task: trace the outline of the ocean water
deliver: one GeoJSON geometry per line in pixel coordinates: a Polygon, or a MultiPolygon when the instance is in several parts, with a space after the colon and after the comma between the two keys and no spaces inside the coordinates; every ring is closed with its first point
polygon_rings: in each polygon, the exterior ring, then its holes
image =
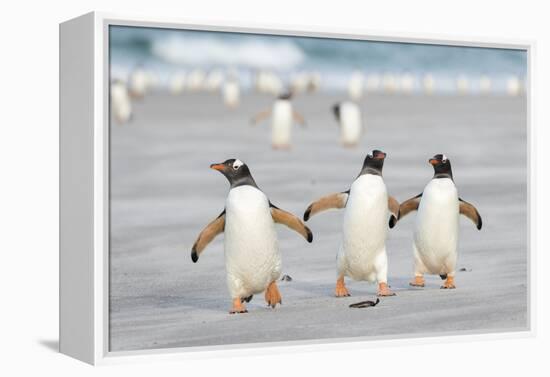
{"type": "Polygon", "coordinates": [[[323,90],[340,90],[346,88],[352,73],[358,71],[379,81],[408,79],[408,85],[414,90],[418,90],[427,74],[435,80],[435,91],[453,91],[462,85],[472,91],[481,90],[483,80],[490,80],[490,90],[498,92],[506,89],[507,82],[510,78],[525,79],[527,68],[527,53],[522,50],[449,46],[320,38],[294,37],[238,33],[213,32],[121,26],[110,26],[110,53],[112,78],[126,79],[131,71],[141,66],[152,72],[159,80],[160,85],[166,85],[175,72],[189,72],[196,69],[206,71],[219,70],[236,74],[244,88],[250,87],[258,70],[276,73],[285,83],[298,73],[315,72],[320,76],[323,90]]]}

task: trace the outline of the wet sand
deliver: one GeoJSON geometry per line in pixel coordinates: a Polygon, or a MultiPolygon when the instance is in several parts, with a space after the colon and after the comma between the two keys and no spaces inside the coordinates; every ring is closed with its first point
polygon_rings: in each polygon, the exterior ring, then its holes
{"type": "Polygon", "coordinates": [[[366,132],[359,147],[345,150],[338,143],[338,130],[329,107],[343,96],[323,94],[303,95],[295,100],[296,109],[306,117],[307,128],[294,127],[291,151],[272,151],[268,121],[251,128],[249,118],[271,104],[267,96],[246,95],[238,110],[226,110],[217,95],[209,94],[185,94],[178,97],[155,93],[134,104],[134,121],[125,125],[113,124],[111,134],[110,351],[284,341],[376,337],[419,336],[466,332],[488,332],[525,329],[528,325],[527,173],[526,98],[489,97],[369,95],[361,102],[366,132]],[[200,230],[223,210],[229,184],[221,174],[209,169],[209,164],[234,157],[247,162],[258,185],[275,205],[301,216],[311,200],[328,193],[346,190],[359,172],[365,154],[376,147],[388,153],[383,174],[389,193],[401,201],[420,193],[434,172],[426,159],[437,153],[444,153],[451,159],[460,197],[476,205],[484,219],[481,232],[464,217],[461,221],[458,269],[455,290],[440,290],[441,278],[428,275],[424,290],[408,286],[413,271],[412,236],[414,213],[408,216],[390,231],[387,246],[389,261],[389,283],[398,296],[381,299],[379,306],[363,309],[350,309],[347,305],[375,297],[376,285],[347,280],[352,297],[334,299],[335,259],[340,240],[343,210],[323,213],[308,222],[315,236],[312,245],[283,226],[277,226],[284,272],[294,280],[279,284],[284,304],[274,310],[266,307],[262,294],[254,297],[245,315],[229,315],[230,299],[226,288],[223,252],[223,236],[218,237],[193,265],[190,256],[191,247],[200,230]]]}

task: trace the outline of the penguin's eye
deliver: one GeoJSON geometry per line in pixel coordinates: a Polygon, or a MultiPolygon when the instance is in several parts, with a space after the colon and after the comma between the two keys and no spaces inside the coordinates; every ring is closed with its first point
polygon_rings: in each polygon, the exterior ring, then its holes
{"type": "Polygon", "coordinates": [[[233,162],[233,166],[232,166],[235,171],[239,169],[243,164],[240,160],[236,160],[233,162]]]}

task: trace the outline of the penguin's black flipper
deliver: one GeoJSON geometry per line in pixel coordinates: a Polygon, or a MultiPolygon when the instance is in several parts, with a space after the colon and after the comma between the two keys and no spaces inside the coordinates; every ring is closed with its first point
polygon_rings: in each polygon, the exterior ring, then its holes
{"type": "Polygon", "coordinates": [[[280,223],[285,225],[291,229],[302,235],[307,241],[311,243],[313,239],[312,231],[297,217],[292,214],[277,207],[270,202],[271,212],[273,220],[277,223],[280,223]]]}
{"type": "Polygon", "coordinates": [[[308,221],[310,217],[322,211],[330,209],[339,209],[345,207],[349,196],[349,189],[348,191],[329,195],[321,198],[309,205],[305,212],[303,216],[304,221],[308,221]]]}
{"type": "Polygon", "coordinates": [[[459,212],[463,215],[470,219],[476,226],[478,230],[481,230],[482,226],[482,220],[476,208],[471,204],[467,202],[460,198],[459,199],[459,212]]]}
{"type": "Polygon", "coordinates": [[[341,103],[337,103],[332,106],[332,111],[338,123],[340,122],[340,111],[341,103]]]}
{"type": "Polygon", "coordinates": [[[398,220],[399,216],[399,210],[400,206],[398,201],[393,197],[392,196],[388,196],[388,207],[391,214],[389,222],[389,227],[392,228],[395,226],[398,220]]]}
{"type": "Polygon", "coordinates": [[[398,217],[398,221],[409,213],[417,210],[420,203],[421,198],[423,194],[422,193],[410,199],[409,199],[404,202],[400,204],[399,208],[398,217]]]}
{"type": "Polygon", "coordinates": [[[198,260],[200,255],[205,248],[216,236],[224,231],[225,225],[225,209],[216,219],[211,222],[202,230],[194,244],[192,248],[191,257],[193,262],[196,263],[198,260]]]}

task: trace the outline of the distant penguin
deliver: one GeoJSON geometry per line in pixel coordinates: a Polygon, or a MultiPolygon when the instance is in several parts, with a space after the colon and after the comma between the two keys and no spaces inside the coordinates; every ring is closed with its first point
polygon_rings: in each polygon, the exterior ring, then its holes
{"type": "Polygon", "coordinates": [[[274,223],[284,224],[304,237],[308,242],[312,242],[312,233],[299,218],[273,205],[256,184],[247,165],[237,159],[229,159],[222,163],[212,164],[211,168],[219,171],[229,180],[230,188],[223,212],[201,232],[193,246],[191,256],[193,262],[197,262],[202,251],[218,234],[225,232],[224,246],[227,282],[232,301],[231,313],[246,313],[245,302],[249,302],[253,295],[264,291],[267,304],[273,308],[283,302],[276,283],[281,273],[281,260],[274,223]]]}
{"type": "Polygon", "coordinates": [[[170,92],[174,95],[178,95],[182,93],[184,90],[186,82],[186,78],[184,73],[182,72],[178,72],[172,76],[169,83],[170,92]]]}
{"type": "Polygon", "coordinates": [[[142,68],[138,68],[131,73],[130,78],[129,85],[130,95],[135,98],[142,98],[146,95],[148,88],[149,82],[149,78],[146,72],[142,68]]]}
{"type": "Polygon", "coordinates": [[[415,78],[412,74],[408,73],[404,73],[400,78],[400,87],[402,92],[408,94],[412,93],[414,91],[415,85],[415,78]]]}
{"type": "Polygon", "coordinates": [[[115,119],[119,124],[123,124],[128,122],[131,118],[132,114],[132,108],[130,96],[127,88],[124,82],[117,80],[112,83],[111,88],[111,108],[113,115],[115,119]]]}
{"type": "Polygon", "coordinates": [[[321,75],[317,72],[313,72],[311,73],[310,73],[308,78],[309,78],[307,85],[306,90],[308,93],[312,93],[316,92],[320,89],[321,83],[321,75]]]}
{"type": "Polygon", "coordinates": [[[454,278],[456,269],[457,253],[459,230],[459,214],[464,215],[474,222],[479,231],[482,227],[482,220],[476,208],[471,204],[463,200],[458,196],[457,189],[454,183],[450,160],[445,155],[439,154],[428,160],[434,169],[433,179],[429,182],[422,193],[400,204],[399,220],[412,211],[418,210],[415,224],[413,248],[415,263],[415,278],[410,284],[414,286],[423,287],[425,283],[423,275],[427,273],[440,275],[445,281],[441,288],[448,289],[455,288],[454,278]]]}
{"type": "Polygon", "coordinates": [[[422,82],[423,82],[424,93],[429,95],[433,94],[433,93],[435,89],[435,79],[432,74],[427,73],[429,74],[424,75],[422,82]]]}
{"type": "Polygon", "coordinates": [[[353,101],[358,101],[362,98],[363,94],[364,86],[364,75],[359,71],[355,71],[351,76],[348,85],[348,92],[350,99],[355,100],[353,101]]]}
{"type": "Polygon", "coordinates": [[[306,91],[308,86],[309,81],[309,77],[307,73],[305,72],[301,72],[292,76],[290,80],[290,87],[293,93],[302,93],[306,91]]]}
{"type": "Polygon", "coordinates": [[[514,76],[511,76],[507,79],[506,84],[506,91],[509,96],[516,96],[520,94],[521,88],[521,83],[518,77],[514,76]]]}
{"type": "Polygon", "coordinates": [[[461,75],[457,77],[456,82],[456,88],[458,93],[462,95],[467,94],[470,90],[470,83],[468,79],[465,75],[461,75]]]}
{"type": "Polygon", "coordinates": [[[484,75],[480,77],[479,82],[479,90],[481,94],[488,94],[491,92],[492,86],[491,80],[488,76],[484,75]]]}
{"type": "Polygon", "coordinates": [[[234,78],[230,78],[225,81],[223,85],[222,90],[223,101],[226,107],[233,109],[237,108],[240,104],[240,91],[239,82],[234,78]]]}
{"type": "Polygon", "coordinates": [[[204,84],[206,76],[203,70],[199,69],[194,69],[196,70],[191,71],[187,77],[187,89],[192,92],[195,92],[200,91],[204,89],[204,84]]]}
{"type": "Polygon", "coordinates": [[[273,149],[289,149],[291,146],[291,132],[294,121],[305,127],[305,121],[302,115],[301,115],[293,109],[291,100],[293,95],[291,91],[288,91],[278,96],[278,97],[273,104],[272,108],[262,111],[252,118],[251,123],[254,125],[263,119],[271,116],[272,120],[272,145],[273,149]]]}
{"type": "Polygon", "coordinates": [[[343,146],[348,147],[355,147],[359,142],[361,137],[362,131],[361,112],[359,106],[353,102],[349,101],[346,101],[333,105],[332,110],[340,127],[340,141],[343,146]]]}
{"type": "Polygon", "coordinates": [[[205,89],[211,92],[215,92],[221,88],[224,80],[224,74],[219,70],[212,70],[208,75],[205,80],[205,89]]]}
{"type": "Polygon", "coordinates": [[[276,95],[283,90],[283,84],[279,76],[271,72],[263,71],[259,71],[257,74],[255,84],[257,91],[264,94],[269,94],[276,95]]]}
{"type": "Polygon", "coordinates": [[[385,244],[388,231],[388,218],[390,228],[394,226],[398,216],[399,204],[393,197],[389,196],[382,176],[382,170],[386,153],[375,149],[372,153],[366,156],[361,172],[352,184],[348,191],[325,196],[311,204],[304,213],[305,222],[312,216],[324,210],[335,208],[345,208],[343,228],[343,240],[337,256],[337,279],[335,293],[337,297],[351,296],[345,285],[344,277],[348,276],[355,280],[365,280],[378,283],[378,296],[385,296],[394,295],[387,283],[387,272],[388,268],[386,248],[385,244]]]}
{"type": "Polygon", "coordinates": [[[387,73],[383,75],[382,80],[382,86],[385,92],[390,93],[394,93],[398,92],[400,88],[398,79],[395,74],[391,73],[387,73]]]}

